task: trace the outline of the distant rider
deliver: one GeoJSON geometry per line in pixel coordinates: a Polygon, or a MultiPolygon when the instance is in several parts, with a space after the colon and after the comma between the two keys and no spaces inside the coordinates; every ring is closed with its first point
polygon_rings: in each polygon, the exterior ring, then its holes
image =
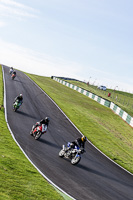
{"type": "Polygon", "coordinates": [[[50,120],[49,117],[45,117],[45,119],[43,119],[35,124],[34,129],[38,126],[45,125],[41,127],[43,127],[43,128],[42,132],[45,133],[46,133],[49,123],[50,120]]]}
{"type": "Polygon", "coordinates": [[[71,141],[70,147],[73,148],[75,147],[73,146],[77,146],[82,149],[82,152],[86,151],[85,150],[85,142],[87,141],[87,137],[85,136],[84,136],[77,138],[77,139],[72,142],[71,141]]]}
{"type": "Polygon", "coordinates": [[[10,67],[9,73],[12,74],[13,72],[13,67],[10,67]]]}
{"type": "Polygon", "coordinates": [[[16,71],[14,71],[13,70],[12,75],[16,76],[16,71]]]}
{"type": "Polygon", "coordinates": [[[16,100],[18,100],[20,104],[21,103],[22,105],[23,101],[23,95],[21,94],[19,95],[15,98],[14,102],[16,102],[16,100]]]}

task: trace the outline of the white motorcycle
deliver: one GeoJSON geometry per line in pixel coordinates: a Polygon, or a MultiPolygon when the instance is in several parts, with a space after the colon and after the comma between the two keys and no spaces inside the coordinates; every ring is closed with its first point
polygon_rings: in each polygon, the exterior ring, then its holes
{"type": "Polygon", "coordinates": [[[69,142],[68,141],[67,146],[66,148],[64,144],[62,147],[62,148],[59,153],[59,157],[60,157],[64,158],[63,157],[71,159],[71,164],[74,165],[78,164],[80,162],[81,158],[81,154],[86,151],[82,149],[81,149],[77,146],[75,144],[74,148],[71,148],[70,144],[72,143],[69,142]]]}

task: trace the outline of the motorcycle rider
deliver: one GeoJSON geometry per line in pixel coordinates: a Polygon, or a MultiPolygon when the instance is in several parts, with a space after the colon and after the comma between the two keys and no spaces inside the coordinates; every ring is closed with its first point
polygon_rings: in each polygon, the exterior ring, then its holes
{"type": "Polygon", "coordinates": [[[12,74],[13,72],[13,67],[10,67],[9,73],[12,74]]]}
{"type": "Polygon", "coordinates": [[[72,142],[71,141],[70,148],[74,148],[74,146],[78,146],[81,150],[82,148],[82,153],[85,152],[85,142],[87,141],[87,137],[85,136],[84,136],[77,138],[77,139],[72,142]]]}
{"type": "Polygon", "coordinates": [[[43,127],[45,128],[41,131],[46,133],[49,123],[50,120],[49,117],[46,117],[40,121],[36,123],[33,129],[34,130],[37,126],[44,125],[43,127]]]}
{"type": "Polygon", "coordinates": [[[14,99],[14,103],[15,103],[17,99],[19,102],[19,104],[20,102],[22,106],[23,100],[23,95],[21,94],[19,95],[14,99]]]}
{"type": "Polygon", "coordinates": [[[12,73],[13,74],[11,75],[16,77],[16,71],[13,71],[12,73]]]}
{"type": "Polygon", "coordinates": [[[14,80],[14,79],[16,76],[16,71],[13,71],[11,75],[12,80],[14,80]]]}

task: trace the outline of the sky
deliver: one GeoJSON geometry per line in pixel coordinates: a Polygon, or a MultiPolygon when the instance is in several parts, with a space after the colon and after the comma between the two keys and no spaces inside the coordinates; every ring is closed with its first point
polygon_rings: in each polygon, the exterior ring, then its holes
{"type": "Polygon", "coordinates": [[[133,93],[133,20],[133,0],[27,0],[0,0],[0,63],[26,72],[43,76],[61,76],[73,78],[83,81],[90,82],[90,84],[99,85],[104,85],[109,88],[133,93]]]}

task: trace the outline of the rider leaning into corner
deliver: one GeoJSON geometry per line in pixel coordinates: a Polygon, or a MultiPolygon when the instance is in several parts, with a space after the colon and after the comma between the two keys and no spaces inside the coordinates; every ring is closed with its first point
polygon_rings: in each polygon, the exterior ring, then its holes
{"type": "Polygon", "coordinates": [[[22,94],[18,95],[14,100],[14,104],[16,100],[18,100],[20,104],[21,103],[22,105],[23,101],[23,95],[22,94]]]}
{"type": "Polygon", "coordinates": [[[50,117],[45,117],[45,119],[43,119],[35,124],[34,129],[38,126],[43,125],[45,126],[42,126],[43,128],[42,132],[46,132],[49,124],[50,119],[48,118],[50,117]]]}
{"type": "Polygon", "coordinates": [[[12,75],[16,76],[16,71],[14,71],[13,70],[12,75]]]}
{"type": "Polygon", "coordinates": [[[86,136],[84,136],[77,138],[77,139],[72,142],[71,141],[70,147],[73,148],[74,148],[75,145],[82,149],[82,152],[85,152],[85,143],[87,140],[86,136]]]}

